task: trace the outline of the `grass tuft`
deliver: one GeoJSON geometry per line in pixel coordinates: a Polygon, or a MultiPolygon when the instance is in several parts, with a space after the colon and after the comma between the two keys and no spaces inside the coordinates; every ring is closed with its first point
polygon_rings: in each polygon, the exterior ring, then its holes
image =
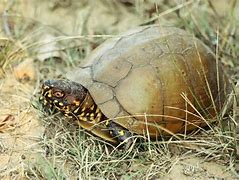
{"type": "MultiPolygon", "coordinates": [[[[36,102],[40,84],[44,79],[61,78],[69,71],[74,68],[101,43],[119,33],[138,25],[158,23],[180,27],[193,34],[209,46],[216,55],[217,61],[222,63],[233,83],[237,82],[239,76],[238,69],[239,65],[238,61],[239,47],[238,35],[239,18],[237,12],[239,8],[237,0],[231,0],[227,2],[206,0],[188,1],[142,1],[138,0],[132,1],[128,0],[109,1],[105,0],[92,2],[86,1],[69,0],[69,4],[60,3],[56,1],[52,2],[32,0],[29,4],[16,1],[0,3],[0,10],[4,12],[4,17],[0,20],[4,27],[0,33],[0,66],[2,74],[0,81],[0,129],[2,117],[13,117],[11,127],[0,132],[0,178],[17,179],[154,179],[166,178],[171,179],[197,178],[201,179],[218,178],[239,178],[238,118],[237,85],[228,98],[228,102],[224,107],[222,113],[212,120],[219,123],[210,123],[210,128],[196,131],[186,135],[174,134],[170,137],[159,137],[155,140],[147,141],[139,136],[135,136],[136,140],[128,150],[110,144],[80,128],[74,123],[63,118],[58,114],[50,116],[43,113],[38,102],[36,102]],[[15,66],[29,56],[34,59],[37,73],[37,77],[34,81],[20,82],[12,75],[15,66]],[[45,38],[45,34],[52,39],[45,38]]],[[[187,101],[187,96],[183,94],[186,102],[190,108],[190,101],[187,101]]],[[[142,114],[146,121],[150,115],[142,114]]],[[[195,116],[202,117],[199,111],[195,116]]],[[[209,96],[210,96],[210,84],[208,84],[209,96]]]]}

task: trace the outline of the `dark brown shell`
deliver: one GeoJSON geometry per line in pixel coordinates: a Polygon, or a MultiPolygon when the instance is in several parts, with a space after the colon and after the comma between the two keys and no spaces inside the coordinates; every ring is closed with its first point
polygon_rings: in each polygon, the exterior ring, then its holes
{"type": "Polygon", "coordinates": [[[151,136],[155,136],[162,132],[172,133],[183,132],[186,130],[191,130],[206,124],[205,121],[215,117],[221,108],[225,100],[225,96],[230,90],[228,80],[222,70],[222,66],[216,61],[212,51],[196,38],[183,30],[173,27],[162,27],[158,25],[151,25],[137,28],[132,30],[112,39],[108,40],[99,47],[74,70],[67,75],[69,79],[81,84],[86,87],[97,104],[105,115],[109,118],[114,118],[117,123],[130,130],[136,133],[141,134],[148,132],[151,136]]]}

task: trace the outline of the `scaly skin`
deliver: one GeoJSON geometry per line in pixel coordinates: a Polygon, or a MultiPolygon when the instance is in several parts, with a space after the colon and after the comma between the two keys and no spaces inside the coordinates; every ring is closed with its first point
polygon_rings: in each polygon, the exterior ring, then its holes
{"type": "Polygon", "coordinates": [[[131,133],[112,121],[107,119],[107,118],[101,111],[95,103],[93,99],[90,95],[86,88],[79,84],[68,80],[48,80],[43,83],[41,93],[40,101],[43,105],[43,106],[46,111],[55,110],[60,112],[66,117],[81,121],[86,121],[94,124],[103,123],[110,133],[112,137],[117,139],[120,143],[124,141],[131,136],[131,133]]]}

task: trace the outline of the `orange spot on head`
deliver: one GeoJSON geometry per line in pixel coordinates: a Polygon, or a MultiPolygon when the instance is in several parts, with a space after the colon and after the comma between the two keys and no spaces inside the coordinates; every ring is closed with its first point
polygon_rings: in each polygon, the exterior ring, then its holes
{"type": "Polygon", "coordinates": [[[80,101],[74,100],[73,103],[77,106],[81,105],[80,104],[80,101]]]}

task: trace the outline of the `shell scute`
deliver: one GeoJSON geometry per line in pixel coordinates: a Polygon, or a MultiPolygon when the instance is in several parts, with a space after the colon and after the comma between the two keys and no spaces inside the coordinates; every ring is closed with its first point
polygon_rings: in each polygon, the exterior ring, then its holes
{"type": "Polygon", "coordinates": [[[153,136],[157,136],[162,132],[169,131],[175,133],[194,129],[205,124],[204,117],[209,119],[214,117],[220,110],[231,87],[220,63],[217,63],[213,54],[201,41],[183,30],[172,27],[162,27],[159,25],[151,25],[149,26],[136,28],[105,42],[99,47],[74,71],[71,74],[68,78],[86,87],[97,104],[105,116],[109,118],[114,118],[117,123],[134,132],[141,134],[148,132],[153,136]],[[125,115],[130,117],[120,117],[125,115]]]}

